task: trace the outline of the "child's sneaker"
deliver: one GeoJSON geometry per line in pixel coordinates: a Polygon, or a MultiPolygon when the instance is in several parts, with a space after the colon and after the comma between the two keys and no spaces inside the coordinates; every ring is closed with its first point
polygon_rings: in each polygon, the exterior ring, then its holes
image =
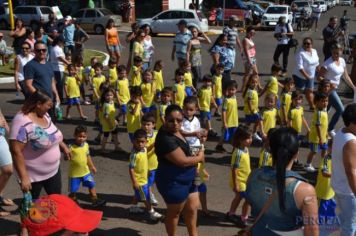
{"type": "Polygon", "coordinates": [[[262,138],[256,133],[254,133],[252,137],[254,138],[252,139],[258,140],[256,141],[262,142],[262,138]]]}
{"type": "Polygon", "coordinates": [[[221,117],[221,113],[218,111],[217,110],[214,114],[215,117],[221,117]]]}
{"type": "Polygon", "coordinates": [[[129,208],[130,213],[142,213],[145,211],[143,209],[136,205],[134,205],[129,208]]]}
{"type": "Polygon", "coordinates": [[[217,152],[224,153],[226,152],[226,149],[222,146],[224,145],[217,144],[219,145],[216,145],[215,149],[217,152]]]}
{"type": "Polygon", "coordinates": [[[217,132],[216,132],[212,129],[211,128],[208,132],[208,136],[211,137],[216,137],[217,136],[217,132]]]}
{"type": "Polygon", "coordinates": [[[153,210],[155,209],[153,209],[149,211],[150,219],[153,220],[158,220],[162,218],[163,216],[159,213],[155,211],[153,210]]]}
{"type": "Polygon", "coordinates": [[[98,207],[105,206],[106,202],[106,200],[102,199],[96,199],[96,200],[92,202],[92,206],[94,207],[98,207]]]}
{"type": "Polygon", "coordinates": [[[156,196],[152,193],[150,193],[150,201],[153,206],[157,206],[159,202],[158,201],[155,197],[156,196]]]}
{"type": "Polygon", "coordinates": [[[311,165],[313,164],[306,164],[304,168],[306,169],[304,170],[310,173],[316,172],[316,169],[311,165]]]}

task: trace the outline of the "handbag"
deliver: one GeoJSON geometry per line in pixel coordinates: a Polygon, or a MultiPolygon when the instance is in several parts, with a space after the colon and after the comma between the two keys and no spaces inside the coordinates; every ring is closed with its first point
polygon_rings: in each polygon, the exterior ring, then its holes
{"type": "Polygon", "coordinates": [[[253,224],[242,229],[238,231],[237,236],[252,236],[252,229],[254,225],[258,222],[267,210],[268,210],[272,203],[276,195],[276,191],[272,193],[269,198],[266,202],[256,218],[253,224]]]}

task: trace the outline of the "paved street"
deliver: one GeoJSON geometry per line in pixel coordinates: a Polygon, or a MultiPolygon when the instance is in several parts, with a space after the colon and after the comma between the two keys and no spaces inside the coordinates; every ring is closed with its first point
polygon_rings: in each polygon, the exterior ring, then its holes
{"type": "MultiPolygon", "coordinates": [[[[98,171],[95,177],[99,197],[108,200],[107,206],[103,207],[104,217],[98,229],[90,235],[165,235],[164,223],[152,224],[148,222],[144,216],[129,214],[128,208],[131,200],[132,190],[128,169],[128,155],[131,148],[127,134],[124,128],[120,127],[119,139],[122,148],[128,152],[115,152],[103,155],[97,151],[100,147],[91,143],[97,134],[97,132],[92,121],[94,120],[94,106],[83,106],[85,114],[89,116],[89,120],[85,122],[78,120],[65,121],[58,124],[65,137],[66,141],[70,141],[75,125],[80,123],[89,126],[89,142],[93,159],[98,171]]],[[[208,207],[217,217],[209,219],[199,217],[199,235],[235,235],[238,228],[232,224],[224,221],[224,216],[230,205],[233,195],[228,183],[230,156],[213,152],[217,140],[209,140],[206,153],[207,170],[211,176],[208,184],[208,207]]],[[[272,63],[272,56],[277,43],[273,36],[273,31],[258,31],[254,39],[257,49],[258,68],[261,74],[263,83],[269,74],[272,63]]],[[[336,7],[322,15],[319,32],[309,31],[295,32],[296,37],[300,44],[303,37],[310,36],[314,39],[314,47],[319,51],[320,63],[323,59],[322,50],[321,29],[326,26],[330,16],[341,16],[344,9],[349,9],[349,15],[352,19],[349,28],[356,29],[356,8],[346,7],[336,7]]],[[[155,46],[155,59],[162,59],[165,64],[163,72],[167,86],[173,84],[173,75],[177,63],[170,60],[173,37],[156,37],[152,39],[155,46]]],[[[12,84],[0,84],[0,107],[9,122],[20,108],[23,101],[21,95],[17,98],[12,84]]],[[[16,235],[18,228],[19,216],[16,212],[7,218],[0,218],[0,235],[16,235]]],[[[16,175],[14,175],[5,189],[4,196],[15,199],[19,202],[22,194],[16,180],[16,175]]],[[[104,36],[91,35],[91,39],[84,46],[88,49],[105,50],[104,36]]],[[[63,160],[61,166],[63,185],[63,193],[67,194],[67,183],[68,163],[63,160]]],[[[207,50],[203,51],[203,71],[208,74],[212,61],[207,50]]],[[[237,57],[237,74],[233,75],[241,86],[243,68],[241,62],[241,57],[237,57]]],[[[85,189],[81,189],[83,194],[79,195],[81,206],[90,208],[89,198],[85,189]]],[[[254,146],[249,149],[254,167],[258,158],[260,146],[254,146]]],[[[121,41],[126,48],[122,55],[122,62],[127,63],[128,46],[124,41],[125,33],[121,33],[121,41]]],[[[292,72],[294,64],[293,49],[291,51],[289,59],[288,71],[292,72]]],[[[309,149],[302,147],[300,151],[300,159],[304,162],[309,149]]],[[[164,214],[165,207],[163,200],[157,192],[160,203],[157,209],[164,214]]],[[[214,118],[213,125],[215,130],[220,132],[221,120],[214,118]]],[[[185,226],[178,227],[179,235],[187,235],[185,226]]],[[[316,176],[307,175],[304,171],[300,171],[313,182],[316,176]]],[[[343,104],[351,103],[351,99],[343,97],[343,104]]],[[[79,117],[74,108],[71,117],[79,117]]],[[[312,112],[306,112],[306,117],[310,120],[312,112]]],[[[240,94],[238,94],[240,107],[243,103],[240,94]]],[[[314,166],[318,166],[319,158],[315,158],[314,166]]],[[[241,108],[238,116],[244,117],[241,108]]],[[[109,149],[113,149],[113,145],[108,145],[109,149]]],[[[342,125],[339,120],[338,127],[342,125]]],[[[226,145],[230,151],[231,146],[226,145]]],[[[210,46],[204,46],[205,49],[210,46]]],[[[215,36],[211,39],[215,40],[215,36]]]]}

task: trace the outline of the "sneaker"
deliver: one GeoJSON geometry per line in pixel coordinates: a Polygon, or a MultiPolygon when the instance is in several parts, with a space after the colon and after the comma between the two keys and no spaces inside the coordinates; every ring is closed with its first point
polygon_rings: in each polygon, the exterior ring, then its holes
{"type": "Polygon", "coordinates": [[[256,133],[254,133],[252,137],[254,138],[252,139],[258,140],[256,141],[262,142],[262,138],[256,133]]]}
{"type": "Polygon", "coordinates": [[[332,131],[328,131],[330,132],[328,133],[331,138],[334,138],[336,134],[335,130],[330,130],[332,131]]]}
{"type": "Polygon", "coordinates": [[[153,206],[157,206],[159,202],[158,201],[155,197],[156,196],[152,193],[150,193],[150,201],[153,206]]]}
{"type": "Polygon", "coordinates": [[[96,200],[92,202],[92,206],[94,207],[98,207],[105,206],[106,202],[106,200],[102,199],[96,199],[96,200]]]}
{"type": "Polygon", "coordinates": [[[306,164],[304,168],[305,170],[306,171],[310,173],[312,173],[316,171],[316,169],[310,164],[306,164]]]}
{"type": "Polygon", "coordinates": [[[136,205],[134,205],[129,208],[130,213],[142,213],[145,211],[143,209],[136,205]]]}
{"type": "Polygon", "coordinates": [[[163,216],[159,213],[155,211],[152,209],[153,210],[149,211],[149,215],[151,220],[158,220],[162,218],[163,216]]]}
{"type": "Polygon", "coordinates": [[[226,150],[223,146],[223,145],[218,144],[217,146],[216,144],[215,150],[218,152],[225,153],[226,151],[226,150]]]}
{"type": "Polygon", "coordinates": [[[212,129],[211,128],[208,132],[208,136],[211,137],[216,137],[217,136],[217,132],[216,132],[212,129]]]}
{"type": "Polygon", "coordinates": [[[218,111],[217,110],[214,114],[215,117],[221,117],[221,113],[218,111]]]}
{"type": "Polygon", "coordinates": [[[83,102],[84,105],[90,105],[91,103],[90,102],[86,100],[86,101],[83,102]]]}

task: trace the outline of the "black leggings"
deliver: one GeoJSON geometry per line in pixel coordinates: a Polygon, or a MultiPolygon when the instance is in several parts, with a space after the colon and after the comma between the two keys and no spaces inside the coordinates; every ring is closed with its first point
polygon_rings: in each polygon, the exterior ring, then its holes
{"type": "Polygon", "coordinates": [[[32,185],[31,194],[33,199],[38,199],[40,195],[42,189],[43,187],[48,195],[53,194],[61,194],[62,183],[61,182],[61,176],[60,169],[58,169],[58,172],[53,176],[46,180],[41,181],[37,182],[32,182],[31,185],[32,185]]]}
{"type": "Polygon", "coordinates": [[[287,71],[288,59],[289,53],[289,49],[290,49],[288,44],[278,44],[276,48],[273,57],[274,62],[279,64],[279,58],[282,53],[283,53],[283,61],[282,68],[283,72],[285,72],[287,71]]]}

